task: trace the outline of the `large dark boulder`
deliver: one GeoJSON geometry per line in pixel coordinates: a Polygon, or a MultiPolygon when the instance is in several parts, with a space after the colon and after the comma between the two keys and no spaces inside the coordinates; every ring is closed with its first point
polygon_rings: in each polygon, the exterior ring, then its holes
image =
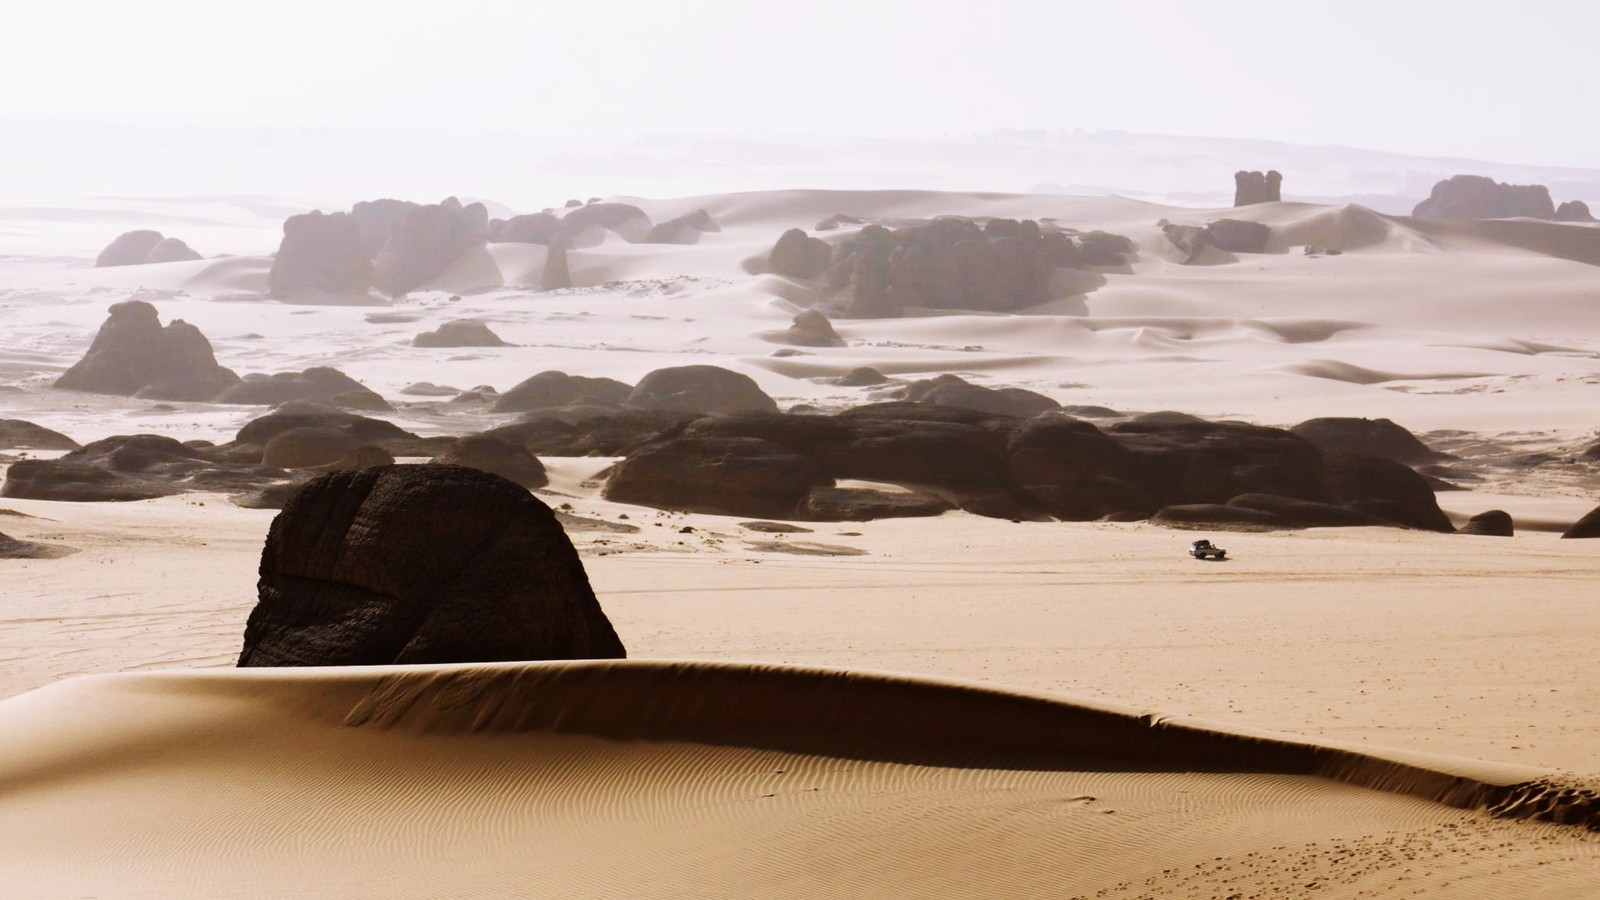
{"type": "Polygon", "coordinates": [[[1457,175],[1436,183],[1429,197],[1414,208],[1412,216],[1425,219],[1485,219],[1519,217],[1550,219],[1555,217],[1556,210],[1547,188],[1541,185],[1515,185],[1495,182],[1492,178],[1474,175],[1457,175]]]}
{"type": "Polygon", "coordinates": [[[160,232],[149,230],[136,230],[121,234],[103,249],[97,257],[95,267],[112,267],[144,264],[151,251],[165,239],[160,232]]]}
{"type": "Polygon", "coordinates": [[[659,439],[676,433],[700,414],[665,410],[642,410],[590,405],[575,405],[533,412],[522,421],[489,430],[482,433],[522,446],[530,453],[541,456],[619,456],[659,439]]]}
{"type": "Polygon", "coordinates": [[[480,434],[459,439],[432,459],[433,463],[468,467],[497,475],[530,490],[544,487],[549,481],[545,468],[538,458],[527,451],[522,445],[494,437],[480,434]]]}
{"type": "Polygon", "coordinates": [[[1189,529],[1262,530],[1292,527],[1276,514],[1262,510],[1218,504],[1181,504],[1162,508],[1149,519],[1150,523],[1169,527],[1189,529]]]}
{"type": "Polygon", "coordinates": [[[634,387],[614,379],[599,377],[574,376],[558,371],[545,371],[532,376],[500,395],[493,405],[494,412],[522,412],[580,404],[615,406],[626,401],[634,387]]]}
{"type": "Polygon", "coordinates": [[[391,223],[384,241],[373,257],[373,285],[392,297],[402,295],[439,276],[467,251],[486,242],[487,218],[480,224],[481,203],[463,207],[453,196],[439,204],[409,207],[391,223]]]}
{"type": "Polygon", "coordinates": [[[810,237],[801,229],[795,228],[783,233],[768,256],[768,269],[773,273],[787,277],[801,279],[813,278],[827,270],[832,261],[833,248],[829,243],[818,238],[810,237]]]}
{"type": "Polygon", "coordinates": [[[218,448],[191,447],[168,437],[147,434],[104,438],[50,461],[26,460],[11,464],[0,496],[34,499],[85,502],[140,500],[190,491],[239,491],[255,489],[287,477],[283,470],[257,465],[255,460],[237,460],[218,448]]]}
{"type": "Polygon", "coordinates": [[[1125,471],[1126,480],[1140,486],[1163,505],[1222,504],[1243,493],[1265,493],[1327,503],[1340,501],[1327,483],[1320,453],[1310,442],[1281,429],[1234,422],[1210,422],[1181,414],[1153,413],[1109,426],[1108,431],[1129,453],[1125,471]]]}
{"type": "Polygon", "coordinates": [[[260,462],[266,445],[278,436],[295,429],[324,429],[344,433],[353,445],[378,447],[396,456],[431,457],[450,442],[451,438],[423,438],[387,421],[331,409],[309,409],[294,412],[292,407],[287,407],[288,411],[275,412],[253,419],[241,428],[232,442],[216,448],[215,452],[239,461],[260,462]]]}
{"type": "Polygon", "coordinates": [[[413,338],[412,345],[419,347],[449,348],[466,347],[499,347],[510,346],[483,323],[470,320],[457,320],[441,324],[436,330],[420,333],[413,338]]]}
{"type": "Polygon", "coordinates": [[[1448,455],[1431,449],[1408,430],[1386,418],[1373,419],[1350,417],[1321,417],[1304,421],[1289,428],[1291,432],[1309,441],[1322,450],[1365,454],[1411,465],[1424,464],[1452,458],[1448,455]]]}
{"type": "Polygon", "coordinates": [[[209,342],[197,328],[179,319],[162,328],[156,308],[146,301],[132,300],[111,305],[108,318],[101,327],[84,358],[72,366],[54,383],[57,388],[167,400],[211,400],[240,381],[233,371],[218,365],[209,342]]]}
{"type": "Polygon", "coordinates": [[[593,594],[579,558],[552,511],[525,489],[494,475],[463,467],[427,465],[382,467],[324,475],[308,483],[290,498],[271,526],[262,555],[257,603],[247,622],[239,666],[318,666],[410,664],[625,657],[625,650],[593,594]]]}
{"type": "Polygon", "coordinates": [[[1510,537],[1514,536],[1514,521],[1510,514],[1502,510],[1490,510],[1473,516],[1459,529],[1458,533],[1485,536],[1510,537]]]}
{"type": "Polygon", "coordinates": [[[272,374],[254,373],[246,376],[238,383],[215,397],[215,402],[258,405],[274,405],[299,400],[314,400],[330,402],[336,405],[371,410],[387,410],[391,406],[378,395],[354,379],[331,367],[313,367],[300,372],[285,372],[272,374]]]}
{"type": "Polygon", "coordinates": [[[1349,507],[1269,494],[1252,494],[1242,494],[1228,501],[1227,506],[1269,513],[1278,517],[1285,528],[1388,526],[1393,523],[1349,507]]]}
{"type": "Polygon", "coordinates": [[[50,450],[77,450],[80,445],[68,436],[36,424],[22,420],[12,419],[0,419],[0,448],[7,449],[50,450]]]}
{"type": "Polygon", "coordinates": [[[1582,518],[1562,534],[1562,538],[1579,539],[1587,539],[1600,538],[1600,506],[1582,517],[1582,518]]]}
{"type": "Polygon", "coordinates": [[[364,242],[361,227],[356,219],[342,212],[330,214],[314,211],[286,218],[283,228],[284,234],[268,274],[269,292],[276,297],[291,297],[304,292],[359,296],[367,294],[373,283],[372,254],[364,242]]]}
{"type": "Polygon", "coordinates": [[[1185,263],[1198,262],[1209,247],[1230,253],[1266,253],[1272,232],[1269,226],[1259,223],[1233,219],[1222,219],[1204,226],[1182,225],[1163,220],[1158,223],[1169,242],[1185,254],[1185,263]]]}
{"type": "Polygon", "coordinates": [[[833,483],[814,462],[777,444],[756,438],[686,436],[653,443],[632,453],[615,467],[603,490],[606,499],[660,508],[729,515],[776,518],[794,518],[802,500],[813,486],[833,483]]]}
{"type": "Polygon", "coordinates": [[[350,457],[362,443],[343,430],[314,426],[301,426],[282,431],[263,444],[261,460],[263,465],[286,469],[299,469],[336,463],[350,457]]]}
{"type": "Polygon", "coordinates": [[[1023,389],[1011,387],[995,389],[972,384],[953,374],[944,374],[934,378],[916,381],[907,386],[901,393],[901,398],[913,402],[975,410],[996,415],[1020,418],[1027,418],[1058,409],[1061,404],[1047,396],[1023,389]]]}
{"type": "Polygon", "coordinates": [[[1433,490],[1424,477],[1402,463],[1370,455],[1334,451],[1323,454],[1328,483],[1344,505],[1403,526],[1425,530],[1449,533],[1455,530],[1447,515],[1439,508],[1433,490]]]}
{"type": "Polygon", "coordinates": [[[691,365],[654,370],[643,377],[626,398],[625,405],[633,408],[705,413],[727,413],[777,411],[777,404],[748,376],[720,367],[705,365],[691,365]]]}

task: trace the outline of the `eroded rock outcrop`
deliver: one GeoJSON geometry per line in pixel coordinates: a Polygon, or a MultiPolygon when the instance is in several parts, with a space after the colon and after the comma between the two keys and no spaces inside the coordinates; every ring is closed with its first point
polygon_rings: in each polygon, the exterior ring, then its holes
{"type": "Polygon", "coordinates": [[[28,499],[91,502],[143,500],[190,491],[240,491],[256,489],[288,477],[284,471],[232,458],[218,449],[187,446],[169,437],[145,434],[111,437],[96,441],[54,460],[24,460],[12,464],[0,489],[0,496],[28,499]]]}
{"type": "Polygon", "coordinates": [[[210,343],[196,327],[178,319],[162,328],[156,308],[146,301],[132,300],[114,304],[84,358],[67,370],[55,383],[56,388],[166,400],[210,400],[241,380],[232,370],[218,365],[210,343]]]}
{"type": "Polygon", "coordinates": [[[1306,439],[1323,450],[1365,454],[1412,465],[1418,465],[1454,458],[1430,448],[1408,430],[1386,418],[1373,419],[1350,417],[1321,417],[1304,421],[1289,428],[1291,432],[1306,439]]]}
{"type": "Polygon", "coordinates": [[[719,232],[720,228],[708,212],[703,209],[698,209],[684,215],[653,225],[644,238],[644,243],[658,243],[687,245],[698,243],[702,235],[709,232],[719,232]]]}
{"type": "Polygon", "coordinates": [[[1600,506],[1582,517],[1582,518],[1561,535],[1563,539],[1589,539],[1600,538],[1600,506]]]}
{"type": "Polygon", "coordinates": [[[470,347],[497,347],[510,346],[487,326],[480,322],[469,320],[458,320],[441,324],[437,329],[417,334],[412,341],[413,346],[441,348],[470,347]]]}
{"type": "Polygon", "coordinates": [[[254,373],[246,376],[233,386],[215,397],[216,402],[244,404],[274,405],[297,400],[314,400],[345,408],[378,411],[391,409],[390,405],[378,395],[354,379],[331,367],[313,367],[299,372],[285,372],[272,374],[254,373]]]}
{"type": "Polygon", "coordinates": [[[488,473],[457,466],[423,465],[382,467],[320,476],[294,493],[272,525],[262,555],[257,603],[246,626],[239,666],[320,666],[622,658],[626,651],[593,594],[579,558],[552,511],[522,487],[488,473]]]}
{"type": "Polygon", "coordinates": [[[503,393],[494,402],[494,412],[527,412],[535,410],[580,405],[621,406],[633,390],[633,386],[614,379],[599,377],[574,376],[558,371],[547,371],[536,374],[503,393]]]}
{"type": "Polygon", "coordinates": [[[1412,216],[1425,219],[1483,219],[1521,217],[1551,219],[1555,217],[1556,210],[1547,188],[1541,185],[1514,185],[1497,182],[1487,176],[1469,175],[1456,175],[1435,184],[1429,197],[1414,208],[1412,216]]]}
{"type": "Polygon", "coordinates": [[[1595,222],[1596,220],[1586,202],[1573,200],[1561,203],[1556,209],[1553,217],[1556,221],[1565,222],[1595,222]]]}
{"type": "Polygon", "coordinates": [[[832,261],[833,249],[828,242],[807,235],[803,229],[793,228],[781,235],[768,257],[768,269],[775,274],[798,279],[813,278],[827,270],[832,261]]]}
{"type": "Polygon", "coordinates": [[[197,260],[203,258],[180,239],[163,236],[160,232],[149,230],[137,230],[121,234],[102,250],[95,262],[95,267],[111,267],[197,260]]]}
{"type": "Polygon", "coordinates": [[[491,436],[481,434],[463,438],[453,443],[432,459],[432,463],[468,467],[499,476],[530,490],[546,486],[549,479],[543,464],[522,445],[491,436]]]}
{"type": "Polygon", "coordinates": [[[845,347],[846,343],[833,327],[827,317],[819,311],[807,309],[797,313],[793,318],[791,326],[776,339],[780,342],[791,346],[812,347],[845,347]]]}
{"type": "Polygon", "coordinates": [[[625,399],[625,405],[639,409],[676,411],[702,413],[775,412],[778,406],[749,376],[716,366],[692,365],[654,370],[642,378],[625,399]]]}
{"type": "Polygon", "coordinates": [[[0,419],[0,449],[51,450],[77,450],[80,445],[68,436],[28,421],[13,419],[0,419]]]}
{"type": "Polygon", "coordinates": [[[1059,408],[1059,403],[1045,395],[1015,387],[991,388],[972,384],[953,374],[944,374],[933,378],[912,382],[901,393],[901,399],[940,406],[956,407],[1016,418],[1028,418],[1059,408]]]}
{"type": "Polygon", "coordinates": [[[1222,219],[1204,226],[1182,225],[1163,219],[1158,223],[1169,242],[1185,253],[1185,263],[1193,263],[1199,260],[1209,247],[1230,253],[1262,253],[1267,251],[1272,232],[1269,226],[1259,223],[1233,219],[1222,219]]]}
{"type": "Polygon", "coordinates": [[[342,211],[330,214],[315,211],[286,218],[283,228],[284,234],[268,275],[269,292],[275,297],[288,298],[308,292],[358,296],[367,294],[373,284],[372,254],[367,248],[358,221],[342,211]]]}
{"type": "Polygon", "coordinates": [[[1239,170],[1235,175],[1235,193],[1234,206],[1237,207],[1266,202],[1276,202],[1281,200],[1282,174],[1275,170],[1264,172],[1239,170]]]}
{"type": "Polygon", "coordinates": [[[1458,533],[1485,536],[1510,537],[1514,536],[1514,521],[1510,514],[1502,510],[1490,510],[1473,516],[1460,528],[1458,533]]]}

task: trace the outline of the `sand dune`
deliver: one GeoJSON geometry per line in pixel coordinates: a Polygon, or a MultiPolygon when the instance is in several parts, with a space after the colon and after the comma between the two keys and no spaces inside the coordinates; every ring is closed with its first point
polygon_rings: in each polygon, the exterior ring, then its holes
{"type": "Polygon", "coordinates": [[[845,895],[890,897],[1211,895],[1209,891],[1298,892],[1315,883],[1337,897],[1369,889],[1397,897],[1422,886],[1442,895],[1559,896],[1595,877],[1600,843],[1579,828],[1492,818],[1481,810],[1536,772],[1442,759],[1390,758],[1154,719],[1137,711],[893,676],[756,666],[656,663],[572,663],[120,676],[76,680],[0,703],[0,819],[11,836],[0,851],[0,879],[31,897],[111,892],[126,897],[539,895],[640,897],[845,895]],[[1541,871],[1531,894],[1523,870],[1541,871]]]}

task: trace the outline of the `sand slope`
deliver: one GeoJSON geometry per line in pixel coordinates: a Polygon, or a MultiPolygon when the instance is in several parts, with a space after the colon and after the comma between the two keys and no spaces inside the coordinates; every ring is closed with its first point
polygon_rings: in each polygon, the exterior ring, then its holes
{"type": "Polygon", "coordinates": [[[1437,896],[1565,896],[1600,876],[1600,839],[1577,828],[1493,819],[1471,808],[1530,771],[1445,760],[1380,757],[1159,720],[1128,710],[914,679],[822,670],[631,662],[131,675],[77,679],[0,703],[0,880],[28,896],[210,897],[289,896],[787,897],[1156,896],[1306,896],[1411,896],[1424,886],[1437,896]]]}

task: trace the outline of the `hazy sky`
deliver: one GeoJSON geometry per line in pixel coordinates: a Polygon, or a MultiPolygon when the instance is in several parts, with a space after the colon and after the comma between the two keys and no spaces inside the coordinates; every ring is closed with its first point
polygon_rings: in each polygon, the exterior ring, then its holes
{"type": "Polygon", "coordinates": [[[943,136],[1001,128],[1096,129],[1274,139],[1530,163],[1600,167],[1592,54],[1600,3],[1523,0],[1519,3],[1417,0],[1295,2],[992,0],[974,2],[674,0],[670,2],[477,0],[250,0],[18,0],[6,3],[0,43],[0,120],[40,115],[97,121],[255,126],[423,126],[449,133],[512,133],[550,139],[623,138],[662,132],[771,132],[874,136],[943,136]]]}

